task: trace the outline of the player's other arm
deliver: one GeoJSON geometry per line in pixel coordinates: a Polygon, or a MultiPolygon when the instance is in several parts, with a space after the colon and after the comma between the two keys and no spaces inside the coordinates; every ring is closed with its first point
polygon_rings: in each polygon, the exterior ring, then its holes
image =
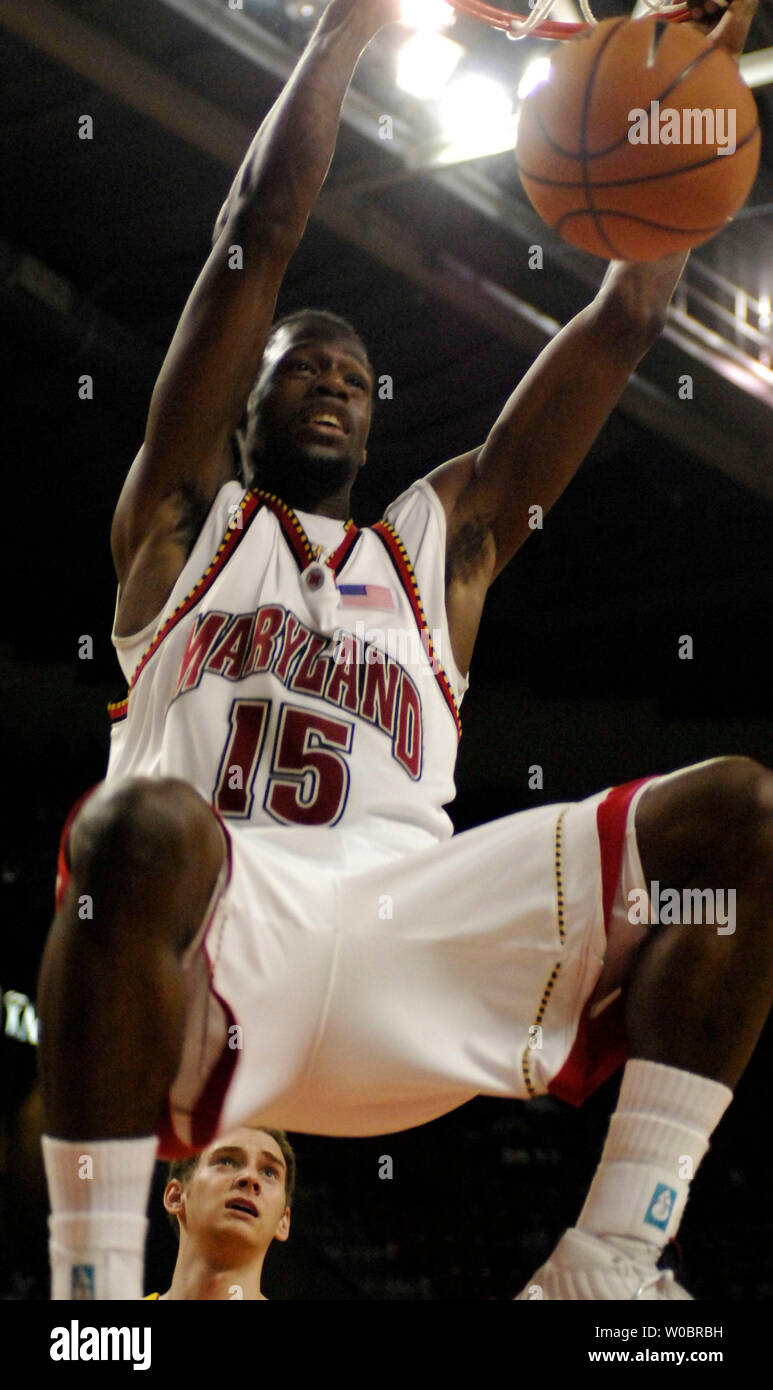
{"type": "MultiPolygon", "coordinates": [[[[483,446],[437,469],[430,477],[447,512],[449,578],[463,574],[479,588],[491,582],[529,535],[529,506],[538,505],[547,513],[575,473],[624,388],[630,374],[662,329],[670,300],[687,258],[679,254],[648,264],[613,262],[594,301],[565,327],[545,349],[510,398],[483,446]]],[[[710,43],[723,47],[737,60],[741,56],[757,6],[757,0],[731,0],[730,8],[717,21],[718,9],[713,0],[698,0],[695,14],[710,43]]]]}
{"type": "Polygon", "coordinates": [[[429,478],[445,510],[447,522],[446,569],[446,604],[453,655],[461,672],[468,669],[488,587],[529,535],[530,508],[537,505],[546,513],[569,483],[623,390],[631,371],[660,331],[670,298],[686,259],[681,255],[651,265],[613,263],[595,300],[561,330],[540,355],[508,401],[483,446],[440,467],[429,478]]]}
{"type": "MultiPolygon", "coordinates": [[[[137,560],[149,562],[148,548],[172,547],[191,505],[200,514],[231,474],[230,440],[240,421],[260,364],[284,271],[299,242],[333,155],[343,99],[362,49],[384,24],[399,17],[399,0],[333,0],[323,15],[300,62],[249,149],[218,220],[213,248],[185,307],[152,395],[144,442],[126,480],[114,517],[112,543],[115,566],[124,596],[137,560]],[[229,247],[241,246],[244,269],[229,268],[229,247]]],[[[176,570],[185,562],[183,549],[176,570]]]]}
{"type": "MultiPolygon", "coordinates": [[[[487,588],[529,534],[529,508],[538,504],[546,513],[570,481],[619,398],[633,369],[662,329],[670,299],[687,258],[679,254],[651,264],[612,263],[596,299],[554,337],[511,396],[484,445],[437,469],[430,477],[447,516],[446,600],[453,650],[460,669],[468,668],[487,588]]],[[[741,56],[758,0],[732,0],[730,7],[708,33],[709,42],[725,48],[736,60],[741,56]]],[[[717,19],[713,0],[705,0],[700,27],[705,30],[717,19]]]]}
{"type": "Polygon", "coordinates": [[[482,447],[444,465],[429,475],[447,515],[447,581],[465,580],[487,588],[530,534],[530,508],[538,504],[546,514],[571,480],[621,394],[633,369],[663,328],[668,304],[687,257],[681,254],[652,264],[612,263],[596,298],[560,331],[540,355],[507,402],[482,447]]]}

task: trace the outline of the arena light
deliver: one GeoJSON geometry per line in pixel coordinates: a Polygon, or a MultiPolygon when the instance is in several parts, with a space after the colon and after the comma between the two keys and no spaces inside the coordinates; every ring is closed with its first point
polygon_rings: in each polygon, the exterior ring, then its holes
{"type": "Polygon", "coordinates": [[[452,81],[440,98],[439,113],[443,135],[452,145],[471,149],[478,148],[482,154],[496,152],[503,138],[511,139],[513,114],[512,101],[501,84],[484,74],[471,72],[452,81]]]}
{"type": "Polygon", "coordinates": [[[516,149],[519,120],[519,112],[514,112],[508,120],[486,131],[485,134],[469,135],[442,144],[436,148],[434,163],[436,167],[449,167],[504,153],[511,153],[516,149]]]}
{"type": "Polygon", "coordinates": [[[434,31],[447,27],[455,22],[455,13],[452,7],[443,0],[402,0],[401,14],[403,24],[417,29],[434,31]]]}
{"type": "Polygon", "coordinates": [[[323,7],[319,0],[285,0],[285,14],[294,22],[308,24],[319,17],[323,7]]]}
{"type": "Polygon", "coordinates": [[[769,47],[742,55],[739,63],[741,74],[748,86],[752,88],[767,85],[773,82],[773,48],[769,47]]]}
{"type": "Polygon", "coordinates": [[[398,56],[396,81],[399,88],[409,94],[423,100],[438,98],[455,71],[464,50],[460,45],[437,32],[425,31],[416,33],[404,44],[398,56]]]}
{"type": "Polygon", "coordinates": [[[551,72],[551,62],[549,57],[543,55],[534,58],[527,65],[518,84],[517,93],[518,98],[522,100],[526,97],[540,85],[547,81],[551,72]]]}

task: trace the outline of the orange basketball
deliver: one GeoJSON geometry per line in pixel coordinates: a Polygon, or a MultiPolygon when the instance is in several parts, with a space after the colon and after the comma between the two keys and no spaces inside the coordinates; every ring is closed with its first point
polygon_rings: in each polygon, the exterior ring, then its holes
{"type": "Polygon", "coordinates": [[[755,102],[729,53],[708,43],[696,29],[652,18],[629,20],[618,18],[602,22],[587,36],[562,44],[552,59],[550,77],[523,101],[516,155],[523,187],[540,216],[567,241],[600,257],[647,261],[700,244],[716,234],[745,202],[754,181],[759,160],[760,138],[755,102]]]}

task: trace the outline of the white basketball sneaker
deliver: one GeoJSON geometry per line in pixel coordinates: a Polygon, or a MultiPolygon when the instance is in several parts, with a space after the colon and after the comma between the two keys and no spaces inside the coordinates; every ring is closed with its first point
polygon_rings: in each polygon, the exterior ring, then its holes
{"type": "Polygon", "coordinates": [[[671,1270],[660,1270],[648,1256],[646,1246],[640,1241],[598,1237],[572,1227],[562,1237],[549,1259],[537,1272],[517,1297],[517,1301],[546,1300],[619,1301],[648,1300],[692,1300],[691,1295],[677,1283],[671,1270]]]}

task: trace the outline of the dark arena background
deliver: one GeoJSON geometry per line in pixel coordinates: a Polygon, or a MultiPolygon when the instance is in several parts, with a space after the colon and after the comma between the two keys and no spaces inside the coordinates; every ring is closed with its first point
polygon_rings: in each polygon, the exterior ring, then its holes
{"type": "MultiPolygon", "coordinates": [[[[212,225],[249,140],[300,53],[319,4],[265,0],[0,0],[1,301],[4,348],[2,698],[3,833],[0,842],[0,1069],[0,1294],[9,1301],[47,1299],[46,1200],[39,1154],[40,1108],[35,1086],[37,969],[51,917],[58,832],[72,801],[105,772],[108,701],[123,689],[109,639],[115,594],[109,548],[110,513],[141,439],[152,386],[185,300],[207,255],[212,225]],[[78,397],[83,374],[93,377],[93,399],[78,397]]],[[[757,184],[736,222],[692,257],[662,339],[647,357],[573,484],[492,590],[465,697],[454,823],[461,829],[537,804],[578,798],[615,783],[731,752],[773,763],[769,622],[773,599],[773,373],[771,366],[773,163],[773,14],[763,5],[750,37],[764,149],[757,184]]],[[[482,442],[507,396],[550,335],[592,296],[605,267],[562,243],[537,221],[492,123],[458,151],[440,129],[440,106],[396,85],[396,62],[411,30],[394,28],[380,35],[359,65],[327,187],[286,278],[278,310],[321,305],[351,318],[368,344],[377,377],[391,380],[376,408],[368,461],[357,490],[355,520],[367,524],[416,476],[482,442]]],[[[264,1290],[274,1300],[510,1300],[577,1214],[600,1151],[618,1082],[612,1081],[579,1112],[549,1099],[526,1104],[481,1099],[419,1130],[367,1141],[294,1136],[300,1169],[292,1238],[268,1257],[264,1290]]],[[[694,1297],[723,1305],[773,1299],[773,1202],[766,1132],[773,1044],[769,1026],[696,1180],[674,1257],[694,1297]]],[[[495,79],[514,105],[527,64],[550,51],[544,42],[515,43],[462,16],[452,30],[465,66],[495,79]]],[[[166,1288],[176,1247],[161,1210],[158,1174],[148,1255],[147,1288],[166,1288]]],[[[624,11],[619,1],[593,0],[598,18],[624,11]]],[[[569,0],[558,16],[578,17],[569,0]]]]}

